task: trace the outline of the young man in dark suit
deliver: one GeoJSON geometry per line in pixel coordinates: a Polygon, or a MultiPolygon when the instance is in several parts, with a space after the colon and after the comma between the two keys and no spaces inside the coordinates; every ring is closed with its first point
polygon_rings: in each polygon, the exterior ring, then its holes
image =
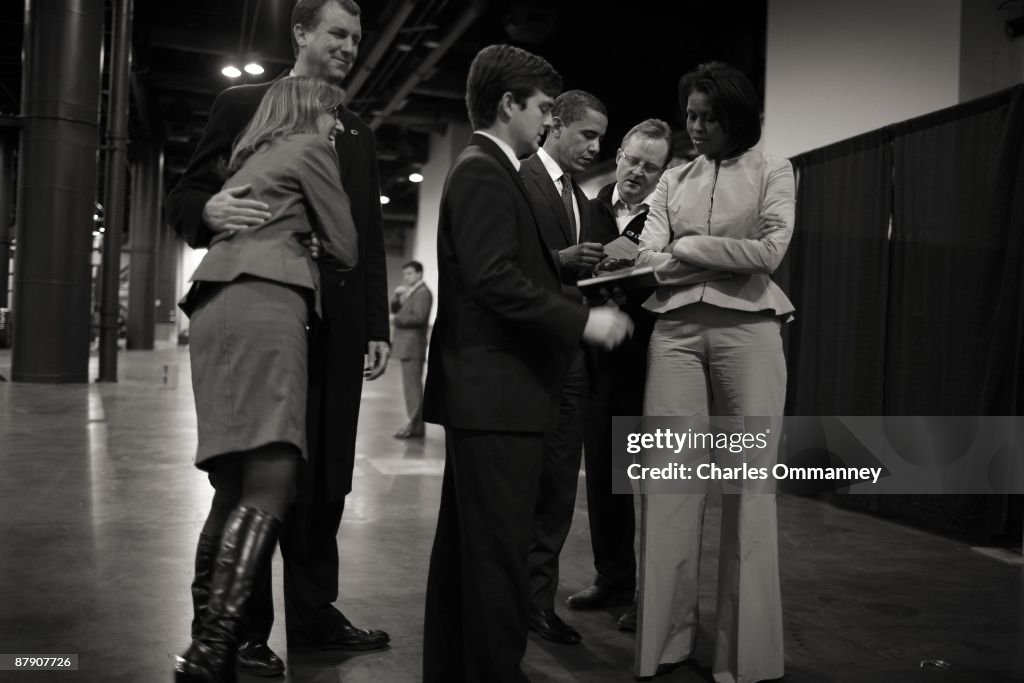
{"type": "MultiPolygon", "coordinates": [[[[378,173],[373,133],[357,116],[343,108],[337,114],[345,130],[335,137],[342,183],[351,200],[352,215],[359,237],[359,266],[345,273],[326,255],[319,258],[323,320],[310,336],[307,418],[308,463],[300,472],[296,502],[284,523],[280,543],[284,560],[286,626],[289,648],[302,647],[356,651],[386,648],[390,637],[382,631],[357,629],[332,603],[338,598],[338,550],[336,540],[346,496],[351,489],[357,419],[363,377],[372,380],[384,373],[389,353],[388,292],[380,210],[378,173]]],[[[256,109],[270,83],[232,87],[218,95],[201,138],[183,178],[167,198],[168,217],[174,228],[193,247],[206,247],[215,231],[254,229],[268,218],[266,204],[246,198],[247,186],[221,189],[220,163],[256,109]]],[[[292,13],[291,32],[297,60],[290,75],[316,76],[340,85],[355,61],[361,34],[358,5],[350,0],[299,0],[292,13]]],[[[239,669],[262,675],[283,674],[283,663],[266,645],[274,615],[269,576],[253,600],[251,629],[238,657],[239,669]]],[[[193,595],[196,615],[204,608],[217,540],[204,533],[197,550],[193,595]]]]}
{"type": "MultiPolygon", "coordinates": [[[[635,630],[636,560],[634,550],[635,522],[633,496],[612,494],[612,416],[643,415],[647,347],[655,318],[640,305],[649,292],[627,294],[623,308],[630,316],[635,326],[634,335],[612,352],[593,351],[592,356],[592,380],[584,437],[588,515],[597,576],[593,585],[569,597],[568,606],[580,610],[635,605],[618,623],[625,630],[635,630]]],[[[637,244],[647,216],[648,201],[671,158],[671,129],[664,121],[649,119],[637,125],[626,134],[616,154],[616,181],[604,187],[590,203],[590,219],[585,237],[591,241],[606,244],[624,235],[637,244]]]]}
{"type": "MultiPolygon", "coordinates": [[[[582,302],[582,296],[576,287],[577,277],[588,275],[603,256],[603,245],[583,240],[589,221],[589,201],[573,179],[573,175],[586,169],[598,154],[607,126],[607,109],[599,99],[586,91],[574,90],[558,95],[552,110],[553,124],[542,148],[523,163],[522,174],[544,242],[559,263],[563,292],[574,300],[582,302]]],[[[588,390],[588,369],[583,346],[577,345],[571,353],[571,359],[561,389],[557,427],[545,436],[542,467],[529,560],[530,604],[530,628],[544,639],[565,644],[575,644],[581,641],[580,633],[561,619],[554,609],[559,573],[559,556],[572,522],[580,465],[586,402],[588,390]]]]}
{"type": "Polygon", "coordinates": [[[438,230],[439,306],[429,350],[424,418],[446,428],[446,460],[437,530],[431,557],[427,587],[423,662],[425,683],[504,683],[527,681],[520,667],[528,629],[527,559],[542,458],[544,433],[556,425],[560,390],[570,355],[581,339],[611,348],[629,334],[629,319],[615,309],[586,307],[562,296],[558,265],[543,241],[519,173],[519,158],[534,152],[551,120],[550,110],[562,79],[545,60],[518,48],[500,45],[485,48],[474,58],[467,81],[467,107],[475,133],[450,170],[442,197],[438,230]]]}

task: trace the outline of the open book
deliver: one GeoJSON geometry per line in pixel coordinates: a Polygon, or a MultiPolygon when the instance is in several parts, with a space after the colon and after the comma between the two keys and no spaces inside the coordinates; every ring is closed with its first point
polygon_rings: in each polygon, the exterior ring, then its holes
{"type": "Polygon", "coordinates": [[[606,285],[614,285],[626,289],[631,289],[647,287],[658,287],[658,282],[651,266],[635,266],[605,273],[595,277],[579,280],[576,286],[582,289],[592,287],[598,287],[606,285]]]}

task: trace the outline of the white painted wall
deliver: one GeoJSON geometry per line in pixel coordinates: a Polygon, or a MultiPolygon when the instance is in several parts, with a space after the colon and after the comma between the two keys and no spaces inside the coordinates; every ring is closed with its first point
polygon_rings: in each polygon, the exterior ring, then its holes
{"type": "Polygon", "coordinates": [[[961,15],[961,40],[960,101],[968,101],[1007,88],[1024,81],[1024,36],[1013,39],[1005,33],[1005,21],[1024,14],[1024,3],[1017,1],[1006,4],[1001,0],[963,0],[961,15]]]}
{"type": "Polygon", "coordinates": [[[961,0],[769,0],[767,30],[764,148],[768,153],[787,157],[896,122],[957,104],[960,100],[961,0]]]}
{"type": "Polygon", "coordinates": [[[429,159],[420,172],[425,177],[419,189],[419,200],[417,221],[413,237],[412,258],[424,264],[424,280],[434,294],[435,304],[431,314],[431,326],[436,315],[438,272],[436,245],[440,203],[445,180],[453,162],[469,141],[472,131],[468,122],[461,124],[450,124],[444,134],[432,134],[430,140],[429,159]]]}

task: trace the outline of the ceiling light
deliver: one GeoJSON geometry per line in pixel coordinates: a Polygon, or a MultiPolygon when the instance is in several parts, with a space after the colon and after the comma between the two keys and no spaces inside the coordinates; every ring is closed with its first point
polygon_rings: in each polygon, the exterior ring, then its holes
{"type": "Polygon", "coordinates": [[[221,71],[222,74],[227,77],[232,79],[240,77],[242,73],[238,68],[232,65],[224,67],[221,71]]]}
{"type": "Polygon", "coordinates": [[[410,52],[413,48],[411,44],[405,43],[398,43],[395,47],[396,50],[402,52],[410,52]]]}
{"type": "Polygon", "coordinates": [[[256,62],[252,62],[244,65],[244,71],[252,75],[260,75],[264,73],[264,68],[256,62]]]}
{"type": "Polygon", "coordinates": [[[440,44],[436,39],[427,39],[422,42],[423,46],[429,49],[433,49],[437,48],[440,44]]]}
{"type": "Polygon", "coordinates": [[[380,201],[381,205],[385,205],[390,203],[391,199],[386,195],[381,195],[380,197],[380,201]]]}
{"type": "Polygon", "coordinates": [[[423,175],[417,172],[413,172],[408,176],[408,180],[413,183],[421,183],[424,179],[423,175]]]}

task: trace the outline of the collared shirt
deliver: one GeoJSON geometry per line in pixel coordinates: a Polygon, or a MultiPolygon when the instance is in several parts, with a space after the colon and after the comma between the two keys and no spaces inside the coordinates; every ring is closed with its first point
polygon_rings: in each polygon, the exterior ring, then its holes
{"type": "MultiPolygon", "coordinates": [[[[563,176],[567,182],[571,182],[569,174],[563,171],[559,165],[544,148],[539,148],[538,155],[548,173],[551,177],[557,192],[560,196],[563,192],[562,181],[563,176]]],[[[579,234],[580,218],[579,209],[574,190],[572,193],[572,200],[575,223],[577,227],[575,241],[579,242],[579,234]]]]}
{"type": "Polygon", "coordinates": [[[520,168],[520,163],[513,149],[507,143],[493,135],[479,130],[475,131],[475,132],[491,140],[506,154],[516,171],[518,172],[520,168]]]}
{"type": "Polygon", "coordinates": [[[406,289],[402,293],[394,295],[401,305],[404,305],[416,290],[425,285],[424,280],[420,279],[412,286],[406,289]]]}
{"type": "Polygon", "coordinates": [[[631,207],[622,199],[618,189],[618,184],[617,182],[612,192],[611,201],[612,208],[615,216],[619,234],[621,235],[628,224],[639,214],[649,209],[650,202],[653,195],[653,191],[641,201],[631,207]]]}

